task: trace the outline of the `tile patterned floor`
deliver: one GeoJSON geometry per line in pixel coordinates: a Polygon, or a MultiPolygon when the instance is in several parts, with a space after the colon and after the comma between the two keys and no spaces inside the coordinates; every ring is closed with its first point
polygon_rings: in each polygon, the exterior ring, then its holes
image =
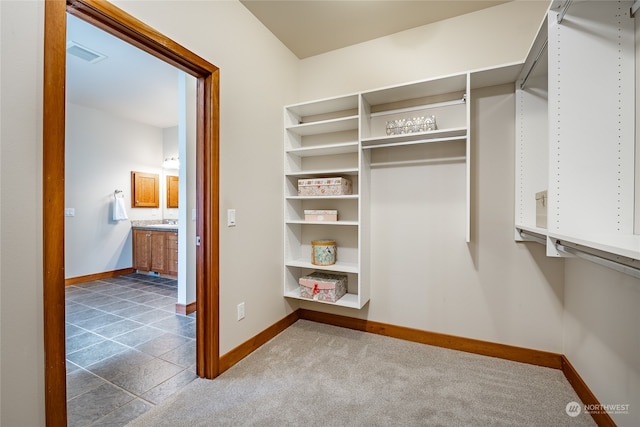
{"type": "Polygon", "coordinates": [[[68,426],[123,426],[195,379],[195,313],[185,317],[175,313],[177,285],[175,280],[139,274],[132,274],[66,287],[66,329],[68,426]]]}

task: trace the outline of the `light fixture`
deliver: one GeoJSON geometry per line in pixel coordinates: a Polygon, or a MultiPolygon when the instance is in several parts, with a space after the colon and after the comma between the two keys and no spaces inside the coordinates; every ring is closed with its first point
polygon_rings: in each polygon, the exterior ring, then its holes
{"type": "Polygon", "coordinates": [[[162,167],[165,169],[179,169],[180,164],[179,163],[179,158],[177,157],[171,157],[169,158],[165,158],[164,163],[163,161],[162,167]]]}

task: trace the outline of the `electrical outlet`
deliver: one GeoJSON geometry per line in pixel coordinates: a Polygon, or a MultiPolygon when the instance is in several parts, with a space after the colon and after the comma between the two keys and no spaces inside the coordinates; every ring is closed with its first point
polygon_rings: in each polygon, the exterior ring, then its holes
{"type": "Polygon", "coordinates": [[[243,301],[242,303],[238,304],[237,309],[237,319],[238,321],[242,320],[245,316],[245,305],[243,301]]]}

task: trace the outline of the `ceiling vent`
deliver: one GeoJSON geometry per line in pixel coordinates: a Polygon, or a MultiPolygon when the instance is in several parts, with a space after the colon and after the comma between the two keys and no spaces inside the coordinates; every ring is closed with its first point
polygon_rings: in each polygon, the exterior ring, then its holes
{"type": "Polygon", "coordinates": [[[98,52],[94,51],[73,41],[67,42],[67,52],[72,55],[92,64],[96,63],[107,58],[107,56],[98,52]]]}

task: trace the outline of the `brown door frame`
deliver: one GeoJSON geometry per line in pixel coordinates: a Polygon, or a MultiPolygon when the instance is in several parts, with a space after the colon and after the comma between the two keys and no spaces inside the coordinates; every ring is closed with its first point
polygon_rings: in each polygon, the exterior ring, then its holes
{"type": "Polygon", "coordinates": [[[45,377],[45,400],[46,422],[48,426],[65,426],[67,421],[66,401],[64,230],[65,104],[66,46],[66,12],[76,16],[197,78],[196,206],[197,210],[196,231],[201,241],[196,251],[196,295],[197,303],[196,336],[197,340],[196,363],[197,374],[204,378],[213,378],[219,375],[219,135],[219,69],[120,9],[105,1],[93,0],[46,0],[45,5],[44,26],[43,142],[43,274],[45,377]]]}

